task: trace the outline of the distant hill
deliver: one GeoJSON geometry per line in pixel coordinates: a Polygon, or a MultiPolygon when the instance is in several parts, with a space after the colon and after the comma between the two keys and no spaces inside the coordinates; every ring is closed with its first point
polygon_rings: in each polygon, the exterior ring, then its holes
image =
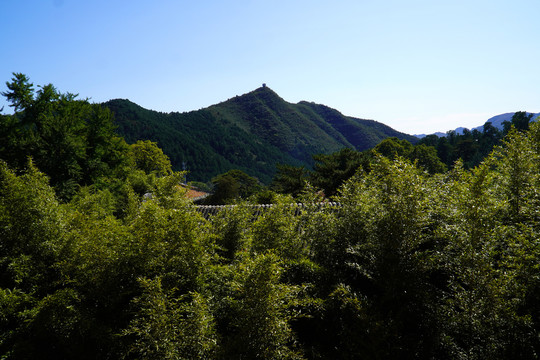
{"type": "MultiPolygon", "coordinates": [[[[496,129],[503,130],[503,122],[508,121],[510,122],[515,112],[510,113],[506,113],[494,116],[490,118],[483,124],[479,126],[473,128],[468,130],[475,130],[482,131],[485,123],[490,122],[496,129]]],[[[459,127],[453,130],[456,134],[463,134],[464,130],[469,128],[459,127]]],[[[437,132],[430,135],[436,135],[440,137],[446,136],[446,133],[441,132],[437,132]]],[[[420,138],[427,136],[426,134],[419,134],[413,136],[420,138]]],[[[538,114],[533,114],[532,120],[535,120],[540,114],[540,113],[536,113],[538,114]]],[[[532,113],[527,112],[528,115],[532,113]]]]}
{"type": "MultiPolygon", "coordinates": [[[[486,123],[491,121],[491,125],[500,130],[502,130],[504,126],[502,123],[506,121],[511,122],[513,116],[514,116],[515,112],[510,112],[512,113],[507,113],[494,116],[487,120],[486,123]]],[[[470,130],[472,130],[476,129],[477,130],[482,131],[484,125],[481,125],[470,130]]],[[[533,122],[540,114],[540,113],[536,113],[538,114],[533,114],[532,118],[533,122]]],[[[527,115],[530,115],[532,113],[527,112],[527,115]]]]}
{"type": "Polygon", "coordinates": [[[133,143],[140,139],[148,139],[156,142],[170,158],[174,168],[178,170],[185,168],[190,171],[188,180],[207,181],[216,175],[235,168],[257,177],[263,182],[268,183],[274,174],[276,164],[280,163],[311,167],[313,154],[334,152],[346,147],[361,151],[370,149],[387,137],[395,137],[413,142],[417,141],[416,137],[399,132],[381,123],[345,116],[338,111],[323,105],[303,101],[297,104],[288,103],[268,87],[264,86],[253,91],[201,110],[182,113],[163,113],[145,109],[128,100],[116,99],[103,104],[114,112],[119,134],[125,137],[128,142],[133,143]]]}

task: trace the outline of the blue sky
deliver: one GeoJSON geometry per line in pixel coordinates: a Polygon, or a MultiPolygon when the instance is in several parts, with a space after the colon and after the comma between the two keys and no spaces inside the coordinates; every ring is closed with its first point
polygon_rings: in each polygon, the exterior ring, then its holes
{"type": "MultiPolygon", "coordinates": [[[[23,72],[36,85],[52,83],[62,92],[71,92],[97,103],[115,98],[126,98],[146,108],[167,112],[196,110],[253,90],[265,83],[287,101],[295,103],[302,100],[325,104],[351,116],[376,120],[409,134],[451,130],[459,126],[475,127],[496,114],[523,110],[540,113],[540,0],[445,1],[431,0],[358,0],[354,1],[282,0],[195,1],[173,0],[2,0],[0,6],[0,29],[2,34],[0,64],[0,91],[6,91],[4,83],[10,79],[12,72],[23,72]]],[[[0,107],[6,104],[2,97],[0,107]]]]}

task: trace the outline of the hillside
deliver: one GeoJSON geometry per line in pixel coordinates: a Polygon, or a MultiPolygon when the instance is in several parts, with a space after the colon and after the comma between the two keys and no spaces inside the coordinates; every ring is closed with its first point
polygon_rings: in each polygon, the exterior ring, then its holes
{"type": "Polygon", "coordinates": [[[376,121],[359,119],[345,116],[338,111],[322,105],[306,102],[296,104],[288,103],[268,87],[264,86],[253,91],[201,110],[182,113],[162,113],[145,109],[127,100],[117,99],[103,104],[114,112],[118,131],[130,143],[143,139],[149,139],[156,142],[170,158],[174,168],[178,171],[185,167],[189,172],[189,180],[208,181],[211,177],[234,168],[240,169],[264,182],[270,182],[277,163],[312,166],[312,154],[335,152],[346,146],[361,151],[373,147],[385,138],[393,136],[413,142],[418,139],[410,135],[404,134],[376,121]]]}

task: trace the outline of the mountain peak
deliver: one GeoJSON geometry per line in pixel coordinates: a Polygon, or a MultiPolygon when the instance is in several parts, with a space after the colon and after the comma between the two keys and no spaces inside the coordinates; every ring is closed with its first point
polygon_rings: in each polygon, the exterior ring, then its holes
{"type": "Polygon", "coordinates": [[[143,109],[130,102],[117,100],[105,103],[114,113],[119,132],[130,143],[142,138],[157,142],[170,158],[174,168],[179,169],[187,162],[192,179],[205,181],[220,173],[237,168],[267,183],[271,180],[277,163],[310,167],[313,163],[312,155],[321,153],[329,154],[346,147],[361,151],[375,146],[383,139],[389,137],[405,138],[413,143],[415,139],[411,136],[400,133],[381,123],[348,117],[327,106],[304,102],[295,104],[285,101],[266,84],[252,91],[197,111],[165,114],[143,109]]]}
{"type": "Polygon", "coordinates": [[[249,94],[257,96],[266,97],[266,98],[273,97],[282,101],[284,101],[279,95],[264,83],[263,83],[261,87],[259,87],[252,91],[244,95],[249,95],[249,94]]]}

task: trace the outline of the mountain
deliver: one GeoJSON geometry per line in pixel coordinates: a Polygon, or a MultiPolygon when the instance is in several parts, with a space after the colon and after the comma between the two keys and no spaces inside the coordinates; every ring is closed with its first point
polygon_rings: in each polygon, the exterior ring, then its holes
{"type": "MultiPolygon", "coordinates": [[[[463,134],[464,130],[474,130],[483,131],[484,124],[490,122],[492,126],[493,126],[499,130],[502,130],[504,126],[502,123],[506,121],[511,122],[513,116],[514,116],[515,112],[509,112],[511,113],[506,113],[494,116],[490,118],[482,125],[470,129],[463,127],[459,127],[453,130],[456,134],[463,134]]],[[[446,133],[441,132],[437,132],[430,135],[436,135],[440,137],[446,136],[446,133]]],[[[427,136],[426,134],[418,134],[414,137],[421,138],[427,136]]],[[[534,121],[540,114],[540,113],[533,114],[532,120],[534,121]]],[[[532,113],[527,112],[528,115],[532,113]]]]}
{"type": "MultiPolygon", "coordinates": [[[[504,127],[503,122],[507,121],[510,122],[512,121],[512,117],[514,116],[515,112],[511,112],[513,113],[507,113],[494,116],[487,120],[486,123],[490,122],[492,126],[493,126],[501,131],[504,127]]],[[[482,125],[471,129],[474,130],[482,131],[484,125],[482,125]]],[[[536,113],[538,114],[533,114],[532,119],[532,121],[536,120],[536,119],[540,114],[540,113],[536,113]]],[[[527,115],[530,115],[532,113],[527,112],[527,115]]]]}
{"type": "Polygon", "coordinates": [[[320,153],[328,154],[347,147],[362,151],[372,148],[385,138],[394,137],[416,143],[417,138],[397,131],[377,121],[349,117],[327,106],[304,101],[294,104],[286,102],[266,85],[255,90],[201,110],[182,113],[163,113],[145,109],[128,100],[116,99],[103,103],[114,113],[118,131],[130,144],[142,138],[155,141],[170,158],[175,170],[188,169],[188,180],[207,181],[216,175],[235,168],[257,177],[267,184],[271,179],[278,163],[309,167],[313,164],[312,155],[320,153]]]}

